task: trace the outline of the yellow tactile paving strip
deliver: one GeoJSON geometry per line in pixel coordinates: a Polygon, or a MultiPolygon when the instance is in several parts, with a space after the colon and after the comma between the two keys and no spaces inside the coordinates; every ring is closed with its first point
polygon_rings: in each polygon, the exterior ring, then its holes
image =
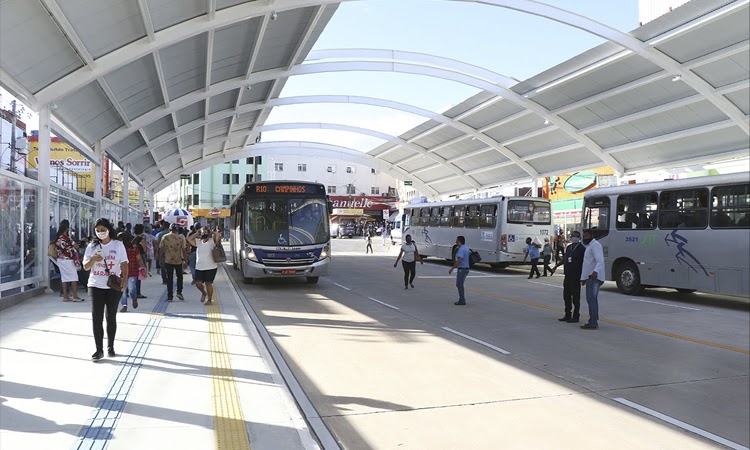
{"type": "Polygon", "coordinates": [[[209,334],[211,361],[211,371],[213,391],[214,419],[216,450],[241,450],[250,449],[249,439],[228,351],[217,293],[215,291],[212,305],[206,306],[209,329],[209,334]]]}

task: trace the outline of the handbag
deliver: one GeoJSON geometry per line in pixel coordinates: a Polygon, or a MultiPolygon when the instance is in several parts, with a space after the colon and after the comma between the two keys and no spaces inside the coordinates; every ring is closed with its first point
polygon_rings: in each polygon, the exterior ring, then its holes
{"type": "Polygon", "coordinates": [[[80,258],[77,251],[76,250],[73,254],[73,260],[76,270],[76,271],[80,271],[83,269],[82,265],[80,261],[80,258]]]}
{"type": "Polygon", "coordinates": [[[217,242],[214,246],[212,250],[212,255],[214,262],[219,263],[227,261],[227,259],[225,251],[221,242],[217,242]]]}
{"type": "Polygon", "coordinates": [[[48,246],[48,255],[53,258],[56,259],[59,257],[55,242],[51,242],[48,246]]]}

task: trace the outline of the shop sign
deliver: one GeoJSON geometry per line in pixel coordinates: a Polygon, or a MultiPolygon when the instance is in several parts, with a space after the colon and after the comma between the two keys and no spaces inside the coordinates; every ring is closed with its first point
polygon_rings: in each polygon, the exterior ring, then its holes
{"type": "Polygon", "coordinates": [[[336,208],[334,209],[333,210],[333,215],[353,216],[362,215],[364,214],[364,210],[362,209],[340,208],[336,208]]]}
{"type": "Polygon", "coordinates": [[[209,216],[215,218],[220,216],[221,215],[221,211],[219,209],[215,208],[214,208],[209,211],[209,216]]]}
{"type": "Polygon", "coordinates": [[[597,174],[593,172],[577,172],[571,176],[564,182],[563,187],[567,192],[575,193],[587,190],[595,184],[597,179],[597,174]]]}

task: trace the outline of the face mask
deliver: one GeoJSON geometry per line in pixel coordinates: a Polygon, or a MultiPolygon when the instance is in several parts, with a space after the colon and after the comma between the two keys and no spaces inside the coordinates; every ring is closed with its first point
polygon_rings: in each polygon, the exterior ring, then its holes
{"type": "Polygon", "coordinates": [[[590,238],[588,239],[583,239],[583,243],[586,245],[588,245],[593,239],[594,238],[590,238]]]}
{"type": "Polygon", "coordinates": [[[107,231],[97,231],[96,234],[97,238],[101,239],[99,240],[103,240],[105,239],[109,236],[109,232],[107,231]]]}
{"type": "Polygon", "coordinates": [[[202,239],[207,239],[209,237],[209,233],[202,233],[201,235],[202,239]]]}
{"type": "Polygon", "coordinates": [[[577,244],[580,242],[580,238],[578,237],[572,237],[571,240],[572,243],[577,244]]]}

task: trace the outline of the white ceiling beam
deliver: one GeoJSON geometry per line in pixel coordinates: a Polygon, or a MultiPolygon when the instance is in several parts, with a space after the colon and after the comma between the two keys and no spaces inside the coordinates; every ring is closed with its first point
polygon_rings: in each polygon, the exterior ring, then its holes
{"type": "Polygon", "coordinates": [[[720,130],[726,128],[730,128],[737,125],[731,119],[691,128],[650,138],[640,140],[621,145],[605,148],[604,151],[609,154],[631,150],[650,145],[654,145],[674,140],[720,130]]]}
{"type": "Polygon", "coordinates": [[[7,90],[19,100],[37,112],[41,109],[41,105],[34,94],[22,85],[12,76],[1,67],[0,68],[0,84],[4,86],[7,90]]]}
{"type": "Polygon", "coordinates": [[[42,4],[50,15],[53,20],[58,26],[73,48],[87,66],[93,65],[94,59],[87,49],[71,24],[55,0],[40,0],[42,4]]]}
{"type": "Polygon", "coordinates": [[[578,149],[582,148],[582,144],[578,143],[574,143],[559,147],[548,150],[537,152],[530,155],[524,157],[524,160],[529,161],[562,153],[569,151],[578,149]]]}
{"type": "Polygon", "coordinates": [[[137,0],[138,6],[143,24],[146,31],[148,41],[153,43],[156,39],[154,27],[147,1],[148,0],[137,0]]]}
{"type": "Polygon", "coordinates": [[[215,18],[217,5],[217,1],[215,0],[206,0],[207,4],[207,19],[212,22],[215,18]]]}
{"type": "Polygon", "coordinates": [[[161,92],[163,97],[164,104],[164,108],[168,110],[170,109],[170,103],[169,94],[167,88],[165,76],[163,67],[162,62],[160,56],[160,52],[157,50],[152,53],[154,60],[156,70],[161,92]]]}

